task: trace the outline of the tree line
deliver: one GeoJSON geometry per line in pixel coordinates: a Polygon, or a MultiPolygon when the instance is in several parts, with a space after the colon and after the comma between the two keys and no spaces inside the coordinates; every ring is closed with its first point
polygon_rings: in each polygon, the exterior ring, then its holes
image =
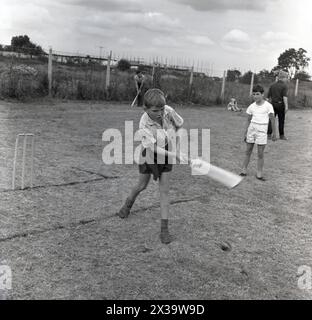
{"type": "Polygon", "coordinates": [[[42,55],[46,54],[42,48],[42,47],[32,42],[28,36],[26,35],[21,35],[17,36],[13,36],[11,39],[11,43],[10,45],[6,45],[4,46],[0,44],[0,50],[5,51],[10,51],[27,54],[34,55],[42,55]]]}
{"type": "MultiPolygon", "coordinates": [[[[283,70],[289,73],[290,79],[298,79],[302,81],[310,81],[311,76],[305,71],[309,64],[310,59],[307,55],[307,51],[302,48],[297,49],[291,48],[282,52],[278,58],[277,65],[270,70],[264,69],[254,75],[254,83],[266,81],[274,81],[276,75],[279,70],[283,70]]],[[[27,35],[20,35],[11,37],[11,44],[6,46],[0,45],[0,50],[7,51],[11,51],[33,55],[37,55],[38,56],[46,54],[40,45],[33,43],[27,35]]],[[[234,68],[227,70],[227,81],[235,81],[249,84],[252,76],[252,71],[248,71],[243,74],[237,69],[234,68]]],[[[130,68],[130,63],[124,59],[118,62],[118,68],[122,70],[126,70],[130,68]]]]}
{"type": "MultiPolygon", "coordinates": [[[[310,59],[307,55],[307,51],[302,48],[297,49],[291,48],[282,52],[278,58],[277,65],[270,70],[264,69],[254,75],[254,83],[262,82],[265,81],[269,82],[274,81],[278,71],[282,70],[286,71],[289,75],[290,79],[298,79],[302,81],[310,81],[311,76],[305,71],[309,64],[310,59]]],[[[252,71],[248,71],[243,74],[238,70],[236,68],[227,70],[227,81],[235,81],[248,84],[251,83],[252,71]]]]}

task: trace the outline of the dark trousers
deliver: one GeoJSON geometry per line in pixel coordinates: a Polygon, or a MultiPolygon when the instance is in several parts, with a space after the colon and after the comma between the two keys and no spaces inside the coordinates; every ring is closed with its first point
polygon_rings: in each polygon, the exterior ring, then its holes
{"type": "Polygon", "coordinates": [[[137,106],[143,106],[144,92],[144,90],[143,92],[144,89],[143,85],[139,84],[138,85],[140,92],[137,99],[137,106]]]}
{"type": "MultiPolygon", "coordinates": [[[[284,135],[284,131],[285,115],[285,106],[283,105],[277,105],[273,104],[274,112],[275,113],[275,117],[278,116],[279,130],[279,135],[282,136],[284,135]]],[[[272,128],[271,121],[269,121],[268,130],[268,134],[272,135],[272,128]]]]}
{"type": "Polygon", "coordinates": [[[140,92],[139,96],[138,94],[137,102],[137,106],[143,106],[143,99],[144,97],[142,92],[140,92]]]}

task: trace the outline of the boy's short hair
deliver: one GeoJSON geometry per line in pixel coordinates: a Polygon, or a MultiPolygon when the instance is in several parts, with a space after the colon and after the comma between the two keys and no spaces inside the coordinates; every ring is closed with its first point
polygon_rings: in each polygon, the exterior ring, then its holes
{"type": "Polygon", "coordinates": [[[154,106],[159,107],[163,107],[166,103],[166,101],[164,93],[159,89],[153,88],[154,89],[150,89],[145,93],[144,98],[144,105],[148,108],[150,108],[154,106]]]}
{"type": "Polygon", "coordinates": [[[252,92],[259,92],[263,94],[264,92],[264,88],[260,85],[255,85],[253,88],[252,92]]]}
{"type": "Polygon", "coordinates": [[[142,70],[136,70],[136,74],[138,74],[142,73],[142,70]]]}

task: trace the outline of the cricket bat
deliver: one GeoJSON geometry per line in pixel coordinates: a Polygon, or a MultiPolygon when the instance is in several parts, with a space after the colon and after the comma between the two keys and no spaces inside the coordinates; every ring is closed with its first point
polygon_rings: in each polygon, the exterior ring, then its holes
{"type": "Polygon", "coordinates": [[[131,104],[131,108],[134,107],[135,104],[139,94],[139,91],[138,93],[131,104]]]}
{"type": "Polygon", "coordinates": [[[141,91],[141,88],[140,88],[132,103],[131,104],[131,108],[134,107],[134,106],[139,95],[141,91]]]}
{"type": "Polygon", "coordinates": [[[242,177],[238,175],[218,167],[211,164],[203,160],[199,159],[192,159],[190,165],[192,169],[192,173],[195,175],[205,175],[210,178],[218,182],[231,189],[238,185],[242,180],[243,179],[242,177]]]}

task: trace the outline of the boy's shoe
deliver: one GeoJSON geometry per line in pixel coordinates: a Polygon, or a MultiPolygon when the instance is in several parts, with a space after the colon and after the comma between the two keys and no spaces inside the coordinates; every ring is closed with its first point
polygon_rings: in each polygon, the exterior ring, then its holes
{"type": "Polygon", "coordinates": [[[162,231],[160,234],[160,238],[162,243],[165,244],[169,244],[172,240],[171,236],[168,231],[162,231]]]}
{"type": "Polygon", "coordinates": [[[128,198],[127,198],[125,203],[118,213],[116,213],[119,217],[123,219],[128,217],[130,213],[130,210],[134,202],[134,201],[128,198]]]}
{"type": "Polygon", "coordinates": [[[238,175],[243,177],[247,176],[247,174],[242,172],[238,175]]]}
{"type": "Polygon", "coordinates": [[[280,140],[289,140],[283,135],[281,135],[280,138],[280,140]]]}
{"type": "Polygon", "coordinates": [[[267,180],[263,177],[258,177],[256,174],[256,178],[259,180],[264,182],[265,181],[267,180]]]}

